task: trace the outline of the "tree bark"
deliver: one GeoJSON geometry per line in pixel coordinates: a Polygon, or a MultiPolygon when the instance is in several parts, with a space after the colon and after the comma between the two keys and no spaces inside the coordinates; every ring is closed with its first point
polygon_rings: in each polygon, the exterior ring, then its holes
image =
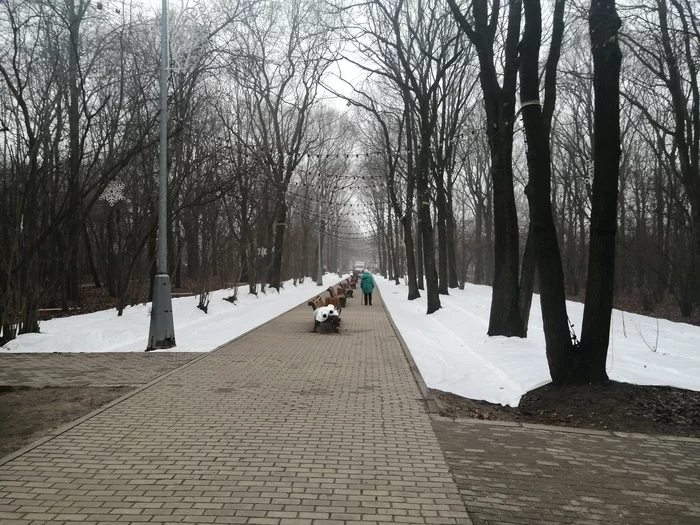
{"type": "Polygon", "coordinates": [[[519,260],[519,232],[513,187],[512,158],[512,122],[502,117],[494,127],[509,137],[505,138],[498,134],[491,134],[489,139],[492,155],[492,168],[494,215],[494,268],[492,290],[492,301],[489,320],[488,335],[493,336],[500,335],[522,337],[526,335],[525,325],[520,315],[519,260]]]}
{"type": "Polygon", "coordinates": [[[477,49],[480,67],[480,78],[486,112],[486,128],[491,158],[491,174],[493,183],[494,227],[494,267],[492,297],[488,335],[525,336],[525,325],[520,315],[519,264],[519,234],[513,184],[512,158],[513,136],[513,124],[515,116],[515,98],[517,67],[517,45],[520,29],[522,1],[516,0],[509,3],[507,35],[504,46],[504,60],[499,72],[495,62],[493,46],[500,6],[496,4],[489,20],[487,0],[476,0],[472,1],[473,27],[461,12],[455,0],[447,0],[457,22],[477,49]],[[499,78],[503,78],[503,87],[499,83],[499,78]]]}
{"type": "MultiPolygon", "coordinates": [[[[447,223],[448,219],[447,202],[443,183],[438,182],[438,187],[436,203],[437,213],[438,245],[438,293],[442,295],[449,295],[448,286],[449,282],[448,251],[447,223]]],[[[441,177],[439,175],[436,179],[441,177]]]]}
{"type": "MultiPolygon", "coordinates": [[[[421,129],[421,140],[417,166],[417,192],[418,214],[421,226],[423,259],[425,275],[427,296],[427,314],[431,314],[441,308],[438,290],[437,270],[435,263],[435,253],[434,236],[430,210],[430,194],[428,184],[428,177],[430,169],[431,134],[430,130],[421,129]]],[[[424,115],[421,122],[427,122],[428,116],[424,115]]]]}
{"type": "Polygon", "coordinates": [[[425,288],[424,268],[423,249],[423,245],[422,222],[420,210],[418,211],[417,216],[415,231],[416,229],[415,256],[417,271],[417,286],[419,290],[424,290],[425,288]]]}
{"type": "Polygon", "coordinates": [[[456,231],[452,198],[450,193],[448,193],[446,226],[447,244],[448,272],[448,288],[458,288],[459,284],[459,277],[457,265],[456,235],[456,231]]]}
{"type": "Polygon", "coordinates": [[[524,322],[527,336],[527,331],[530,314],[535,281],[537,264],[535,250],[536,245],[533,221],[530,221],[527,238],[523,256],[520,281],[521,285],[520,306],[521,316],[524,322]]]}
{"type": "Polygon", "coordinates": [[[616,9],[615,0],[592,0],[589,16],[589,29],[594,68],[594,92],[595,96],[593,161],[594,166],[588,271],[580,350],[582,357],[581,367],[575,374],[579,382],[598,382],[607,380],[606,365],[614,291],[615,257],[615,241],[617,225],[618,186],[620,163],[619,84],[621,63],[621,55],[618,39],[618,31],[621,25],[616,9]]]}
{"type": "Polygon", "coordinates": [[[272,260],[268,282],[270,287],[275,288],[278,292],[281,288],[282,274],[283,252],[284,239],[286,230],[287,208],[285,197],[285,191],[282,189],[277,191],[278,204],[276,208],[274,231],[274,240],[272,252],[272,260]]]}
{"type": "Polygon", "coordinates": [[[529,200],[531,228],[534,238],[534,251],[539,274],[545,278],[540,279],[540,298],[549,371],[554,384],[566,383],[571,373],[572,346],[566,309],[564,276],[556,229],[552,213],[551,194],[551,159],[548,124],[545,120],[539,100],[539,70],[538,66],[541,36],[541,8],[539,0],[524,0],[525,25],[521,48],[521,65],[520,69],[522,114],[527,143],[527,160],[529,175],[529,182],[526,194],[529,200]]]}
{"type": "Polygon", "coordinates": [[[483,212],[481,203],[478,203],[475,212],[475,232],[474,249],[475,253],[474,274],[474,278],[475,284],[482,284],[484,281],[483,272],[484,268],[483,263],[484,258],[483,255],[483,245],[482,241],[483,235],[483,212]]]}
{"type": "Polygon", "coordinates": [[[85,244],[86,256],[92,277],[94,286],[96,288],[101,288],[102,285],[99,278],[99,274],[95,263],[91,246],[88,230],[86,224],[84,227],[84,238],[85,244]]]}

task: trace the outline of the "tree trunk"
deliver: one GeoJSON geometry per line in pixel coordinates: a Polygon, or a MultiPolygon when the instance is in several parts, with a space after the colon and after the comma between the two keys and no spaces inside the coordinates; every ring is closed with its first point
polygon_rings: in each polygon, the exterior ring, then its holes
{"type": "Polygon", "coordinates": [[[79,241],[83,228],[82,219],[80,215],[80,173],[81,151],[80,138],[81,134],[80,123],[80,88],[78,82],[78,62],[80,43],[80,33],[81,15],[77,12],[74,0],[69,0],[67,5],[68,11],[69,31],[68,35],[70,40],[68,48],[69,104],[68,108],[69,134],[69,159],[68,168],[69,172],[68,187],[71,210],[68,222],[66,245],[67,249],[66,270],[66,297],[72,301],[80,301],[79,274],[80,269],[79,258],[79,241]]]}
{"type": "Polygon", "coordinates": [[[494,267],[491,310],[489,320],[488,335],[493,336],[500,335],[522,337],[526,335],[525,326],[520,314],[519,263],[519,232],[513,187],[512,156],[512,126],[503,119],[497,128],[502,131],[502,135],[492,134],[489,138],[492,154],[492,167],[494,214],[494,267]]]}
{"type": "Polygon", "coordinates": [[[274,233],[274,240],[272,258],[272,263],[270,269],[269,286],[279,291],[281,287],[282,275],[283,253],[284,238],[286,230],[287,208],[284,191],[280,189],[277,193],[278,202],[277,211],[275,218],[274,233]]]}
{"type": "Polygon", "coordinates": [[[406,263],[408,278],[408,300],[413,300],[420,297],[417,277],[416,256],[415,258],[416,248],[414,242],[410,208],[401,219],[404,235],[404,241],[406,253],[406,263]]]}
{"type": "Polygon", "coordinates": [[[665,223],[664,219],[665,207],[663,186],[659,167],[657,166],[655,177],[655,189],[656,207],[655,211],[656,227],[656,259],[655,302],[660,303],[663,299],[667,285],[667,280],[668,274],[667,265],[663,259],[664,255],[669,252],[665,249],[665,223]]]}
{"type": "Polygon", "coordinates": [[[615,241],[617,225],[618,188],[620,155],[619,86],[621,54],[617,36],[621,23],[616,11],[615,0],[592,0],[589,16],[589,27],[594,68],[595,118],[593,154],[594,166],[588,271],[580,351],[583,360],[580,372],[576,377],[582,382],[598,382],[607,380],[606,365],[614,291],[615,241]]]}
{"type": "MultiPolygon", "coordinates": [[[[539,58],[542,33],[540,0],[524,0],[525,26],[520,48],[521,52],[520,76],[522,113],[527,145],[527,158],[529,181],[526,191],[529,203],[531,224],[530,229],[533,236],[535,258],[539,275],[540,298],[547,357],[551,379],[556,385],[570,382],[574,372],[572,365],[574,357],[566,308],[564,275],[557,233],[552,212],[551,191],[551,155],[549,141],[549,125],[539,100],[539,58]]],[[[556,68],[559,52],[556,42],[561,40],[561,33],[556,30],[563,31],[563,0],[557,4],[554,18],[555,30],[547,68],[556,68]]],[[[555,85],[552,71],[548,71],[545,83],[545,111],[552,111],[555,85]]]]}
{"type": "Polygon", "coordinates": [[[438,293],[444,295],[449,295],[448,288],[448,280],[447,233],[447,200],[445,196],[444,188],[441,189],[442,184],[438,182],[437,209],[438,248],[438,293]]]}
{"type": "Polygon", "coordinates": [[[691,260],[691,292],[692,302],[696,305],[700,304],[700,188],[694,188],[694,195],[691,196],[691,221],[692,247],[690,256],[691,260]]]}
{"type": "Polygon", "coordinates": [[[487,200],[484,218],[485,242],[483,246],[485,246],[484,252],[486,263],[486,284],[491,285],[494,280],[494,253],[493,230],[493,194],[491,189],[487,193],[487,200]]]}
{"type": "Polygon", "coordinates": [[[200,249],[199,245],[200,231],[199,213],[193,213],[187,215],[183,224],[187,249],[187,270],[186,274],[189,279],[196,279],[199,274],[200,264],[200,249]]]}
{"type": "Polygon", "coordinates": [[[456,243],[456,231],[452,198],[448,195],[446,224],[447,246],[448,270],[448,287],[453,289],[459,287],[459,276],[457,266],[456,243]]]}
{"type": "Polygon", "coordinates": [[[398,241],[399,235],[398,222],[394,216],[393,226],[392,245],[393,260],[394,270],[394,276],[395,284],[400,284],[400,277],[404,274],[403,269],[401,265],[401,261],[399,245],[398,241]]]}
{"type": "Polygon", "coordinates": [[[530,220],[526,242],[523,257],[520,281],[521,292],[520,299],[520,307],[521,317],[525,325],[526,335],[528,327],[535,281],[537,264],[536,260],[535,247],[536,243],[534,229],[532,220],[530,220]]]}
{"type": "Polygon", "coordinates": [[[483,265],[483,245],[482,241],[483,235],[483,223],[482,216],[483,218],[482,203],[480,202],[476,204],[475,219],[475,238],[474,245],[475,255],[474,280],[475,284],[483,284],[484,280],[483,273],[484,268],[483,265]]]}
{"type": "MultiPolygon", "coordinates": [[[[441,308],[438,290],[437,270],[435,263],[435,250],[433,229],[430,211],[430,192],[428,184],[428,178],[430,170],[430,161],[431,135],[430,130],[421,129],[421,141],[417,165],[417,191],[418,213],[421,226],[423,258],[426,282],[427,296],[427,314],[431,314],[441,308]]],[[[430,118],[424,114],[421,119],[424,124],[430,118]]]]}
{"type": "Polygon", "coordinates": [[[113,221],[115,210],[111,208],[107,218],[107,287],[109,296],[115,298],[118,296],[118,291],[117,274],[119,265],[118,258],[118,249],[114,223],[113,221]]]}
{"type": "MultiPolygon", "coordinates": [[[[472,2],[472,21],[466,20],[455,0],[447,0],[450,8],[461,28],[476,47],[480,68],[480,78],[486,114],[486,130],[490,151],[493,188],[494,238],[494,269],[491,307],[488,331],[488,335],[525,336],[525,327],[520,315],[519,264],[519,234],[514,194],[512,165],[513,125],[515,118],[515,89],[517,77],[518,42],[520,27],[522,6],[519,0],[510,1],[508,8],[506,38],[503,44],[502,63],[497,65],[494,59],[494,27],[488,16],[489,6],[487,0],[476,0],[472,2]],[[503,86],[498,83],[502,80],[503,86]]],[[[498,13],[492,13],[493,20],[497,20],[498,13]]]]}
{"type": "Polygon", "coordinates": [[[424,290],[425,288],[424,270],[423,247],[422,221],[420,211],[417,213],[416,230],[415,257],[417,269],[417,286],[419,290],[424,290]]]}
{"type": "Polygon", "coordinates": [[[85,225],[84,230],[84,236],[85,244],[86,256],[92,277],[95,288],[101,288],[101,284],[98,271],[94,261],[87,225],[85,225]]]}

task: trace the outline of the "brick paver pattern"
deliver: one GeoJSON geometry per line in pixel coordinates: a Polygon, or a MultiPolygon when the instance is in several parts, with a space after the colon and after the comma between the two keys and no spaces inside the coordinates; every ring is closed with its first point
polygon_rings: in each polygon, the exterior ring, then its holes
{"type": "Polygon", "coordinates": [[[470,420],[452,421],[435,417],[434,427],[473,521],[475,525],[518,524],[584,524],[607,523],[641,525],[700,524],[700,440],[659,438],[651,436],[618,436],[600,433],[577,433],[548,429],[514,427],[470,420]]]}
{"type": "Polygon", "coordinates": [[[0,467],[0,522],[4,524],[209,523],[276,525],[310,525],[404,523],[471,524],[443,456],[405,356],[376,293],[374,307],[363,307],[355,297],[344,311],[340,334],[308,332],[312,327],[311,309],[304,304],[252,333],[170,375],[142,391],[0,467]]]}
{"type": "Polygon", "coordinates": [[[33,387],[56,386],[116,386],[143,385],[165,373],[180,366],[201,355],[201,353],[185,352],[158,352],[152,353],[122,352],[106,352],[104,353],[52,353],[0,354],[0,386],[29,386],[33,387]]]}

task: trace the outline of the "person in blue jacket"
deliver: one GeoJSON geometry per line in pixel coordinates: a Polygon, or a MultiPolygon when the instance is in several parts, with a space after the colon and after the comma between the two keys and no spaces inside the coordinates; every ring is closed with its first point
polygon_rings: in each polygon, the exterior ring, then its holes
{"type": "Polygon", "coordinates": [[[364,305],[372,305],[372,295],[375,285],[374,279],[367,269],[365,269],[361,277],[361,286],[363,293],[364,301],[364,305]]]}

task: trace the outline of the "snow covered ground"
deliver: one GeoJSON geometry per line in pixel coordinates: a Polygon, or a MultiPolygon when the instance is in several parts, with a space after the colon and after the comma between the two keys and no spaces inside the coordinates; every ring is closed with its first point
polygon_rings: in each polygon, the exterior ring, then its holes
{"type": "MultiPolygon", "coordinates": [[[[222,299],[233,294],[231,289],[217,291],[213,293],[207,314],[197,308],[198,301],[196,297],[173,298],[173,313],[177,347],[167,351],[203,352],[211,350],[308,300],[341,279],[335,274],[326,274],[323,289],[307,278],[302,285],[293,286],[292,281],[286,282],[279,295],[274,289],[266,289],[267,294],[249,295],[247,286],[239,288],[238,299],[235,305],[222,299]]],[[[150,320],[150,304],[126,308],[120,318],[115,309],[40,322],[40,334],[23,334],[5,345],[0,352],[140,352],[146,349],[150,320]]]]}
{"type": "MultiPolygon", "coordinates": [[[[428,386],[470,398],[515,406],[526,392],[549,382],[539,301],[537,294],[533,299],[528,339],[486,336],[491,296],[490,287],[469,285],[463,291],[451,289],[449,297],[441,297],[443,309],[427,317],[424,297],[410,302],[406,299],[407,287],[374,276],[388,309],[407,343],[428,386]]],[[[643,385],[667,385],[700,391],[700,328],[615,310],[613,315],[611,344],[608,359],[608,372],[611,379],[643,385]]],[[[197,298],[191,297],[173,299],[173,305],[177,347],[169,351],[209,351],[308,300],[323,289],[307,278],[303,284],[295,287],[289,281],[279,295],[273,289],[256,297],[247,294],[247,287],[240,289],[238,302],[234,305],[222,299],[232,294],[230,289],[213,292],[208,315],[196,308],[197,298]]],[[[5,345],[0,352],[111,352],[144,351],[149,329],[149,304],[126,308],[123,317],[117,317],[115,309],[42,322],[40,334],[25,334],[5,345]]],[[[583,304],[568,302],[569,315],[579,334],[583,310],[583,304]]],[[[340,280],[337,275],[329,274],[324,277],[324,288],[340,280]]]]}
{"type": "MultiPolygon", "coordinates": [[[[465,397],[517,407],[522,394],[550,382],[545,352],[539,296],[534,295],[527,339],[486,336],[491,298],[491,287],[466,284],[465,290],[450,290],[450,296],[440,298],[443,308],[430,316],[426,315],[425,297],[410,302],[406,299],[407,288],[376,276],[376,281],[392,317],[405,340],[428,386],[465,397]]],[[[665,385],[700,391],[700,327],[614,310],[611,329],[612,336],[607,365],[609,377],[614,380],[643,385],[665,385]]],[[[567,301],[569,316],[579,337],[584,304],[567,301]]]]}

